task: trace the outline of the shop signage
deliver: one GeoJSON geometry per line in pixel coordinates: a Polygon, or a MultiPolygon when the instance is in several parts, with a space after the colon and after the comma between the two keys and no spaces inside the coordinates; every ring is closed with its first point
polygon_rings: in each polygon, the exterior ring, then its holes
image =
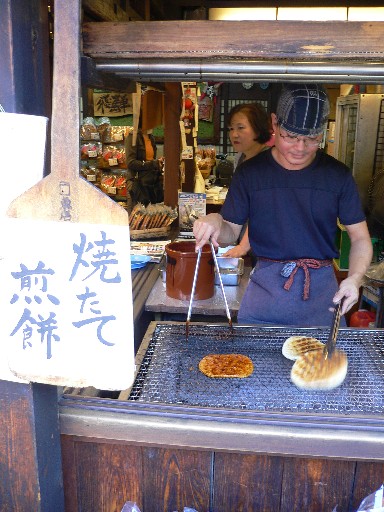
{"type": "Polygon", "coordinates": [[[23,380],[65,386],[82,387],[93,386],[99,389],[114,390],[126,389],[133,382],[134,366],[134,346],[130,257],[130,240],[125,226],[83,224],[67,222],[50,222],[15,219],[5,219],[2,233],[6,233],[7,247],[2,249],[0,265],[1,283],[0,301],[2,314],[0,325],[0,379],[8,380],[9,373],[23,380]]]}
{"type": "Polygon", "coordinates": [[[105,92],[103,93],[93,93],[94,112],[94,116],[104,116],[109,117],[124,116],[129,115],[133,113],[132,102],[132,94],[130,93],[105,92]]]}

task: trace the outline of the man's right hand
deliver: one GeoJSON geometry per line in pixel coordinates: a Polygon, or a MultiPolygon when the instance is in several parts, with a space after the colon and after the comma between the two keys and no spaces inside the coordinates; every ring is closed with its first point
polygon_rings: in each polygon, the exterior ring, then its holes
{"type": "Polygon", "coordinates": [[[206,216],[196,219],[193,226],[193,231],[196,241],[196,252],[211,240],[215,247],[219,247],[218,239],[219,237],[223,221],[223,219],[219,213],[213,213],[206,216]]]}

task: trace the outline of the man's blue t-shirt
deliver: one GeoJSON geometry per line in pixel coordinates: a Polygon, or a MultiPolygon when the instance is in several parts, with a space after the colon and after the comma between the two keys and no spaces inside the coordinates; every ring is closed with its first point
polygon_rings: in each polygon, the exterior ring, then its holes
{"type": "Polygon", "coordinates": [[[270,150],[263,152],[241,164],[234,175],[221,213],[224,219],[230,222],[243,225],[248,219],[250,245],[256,256],[279,260],[286,260],[303,258],[326,259],[338,258],[339,254],[335,246],[335,238],[337,226],[337,217],[343,225],[355,224],[364,221],[365,217],[356,184],[348,167],[322,151],[318,151],[314,161],[307,167],[301,170],[287,170],[275,161],[270,150]]]}

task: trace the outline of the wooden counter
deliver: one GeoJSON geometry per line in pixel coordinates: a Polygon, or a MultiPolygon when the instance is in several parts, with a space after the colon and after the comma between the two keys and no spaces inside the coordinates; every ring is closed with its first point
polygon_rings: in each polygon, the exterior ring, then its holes
{"type": "MultiPolygon", "coordinates": [[[[177,314],[188,315],[189,300],[183,301],[169,297],[166,293],[166,283],[162,281],[161,277],[159,276],[145,304],[145,309],[155,314],[155,320],[169,319],[169,314],[177,314]]],[[[226,318],[226,314],[225,305],[220,286],[214,285],[214,296],[210,299],[194,301],[192,311],[194,318],[198,315],[223,317],[224,322],[226,318]]],[[[225,286],[224,288],[229,309],[233,317],[237,316],[240,304],[249,280],[249,276],[251,269],[250,267],[244,267],[244,273],[241,277],[239,285],[235,286],[225,286]]]]}
{"type": "MultiPolygon", "coordinates": [[[[318,512],[331,511],[338,504],[338,512],[349,512],[356,509],[364,497],[379,488],[384,478],[384,429],[381,416],[374,419],[351,416],[301,415],[298,423],[291,414],[258,414],[251,411],[189,407],[184,405],[168,406],[126,401],[130,390],[122,391],[118,400],[98,398],[63,396],[60,402],[64,484],[67,510],[73,512],[84,510],[120,510],[126,500],[135,501],[143,512],[159,512],[182,511],[184,507],[191,507],[200,512],[290,512],[295,511],[318,512]]],[[[137,354],[137,366],[142,361],[156,324],[152,321],[137,354]]]]}

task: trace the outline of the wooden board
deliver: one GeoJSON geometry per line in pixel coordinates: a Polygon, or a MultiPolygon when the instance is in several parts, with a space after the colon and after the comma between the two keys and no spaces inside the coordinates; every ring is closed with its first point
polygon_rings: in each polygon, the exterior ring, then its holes
{"type": "Polygon", "coordinates": [[[95,187],[79,176],[79,131],[80,97],[80,8],[78,0],[71,0],[66,2],[58,2],[55,6],[53,93],[51,137],[51,173],[12,202],[8,211],[9,217],[22,218],[31,218],[44,220],[128,225],[128,214],[123,208],[95,187]]]}
{"type": "Polygon", "coordinates": [[[124,208],[79,176],[80,36],[80,1],[71,0],[55,4],[53,100],[51,140],[51,173],[13,201],[8,210],[9,219],[5,226],[7,235],[14,236],[14,244],[9,244],[1,271],[5,292],[1,298],[5,320],[0,327],[5,343],[0,348],[2,357],[7,357],[10,369],[18,377],[29,381],[67,386],[94,386],[100,389],[123,389],[132,382],[134,370],[134,345],[128,215],[124,208]],[[26,287],[24,278],[30,283],[26,287]],[[24,247],[18,245],[24,240],[24,247]]]}
{"type": "Polygon", "coordinates": [[[85,23],[83,27],[84,54],[94,58],[111,59],[189,58],[207,60],[213,57],[220,58],[275,59],[332,60],[382,61],[384,56],[383,42],[384,34],[384,22],[295,21],[189,21],[162,21],[117,23],[85,23]]]}

